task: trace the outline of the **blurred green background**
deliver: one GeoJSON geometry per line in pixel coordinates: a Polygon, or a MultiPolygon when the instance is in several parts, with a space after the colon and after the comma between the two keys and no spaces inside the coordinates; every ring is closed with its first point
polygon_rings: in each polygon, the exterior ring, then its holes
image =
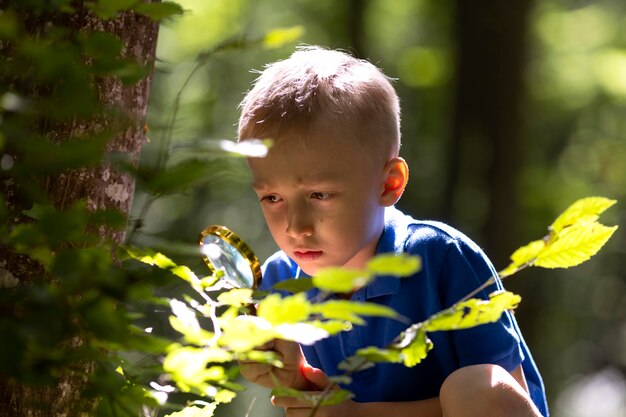
{"type": "MultiPolygon", "coordinates": [[[[447,221],[467,234],[481,245],[500,270],[517,247],[544,235],[548,224],[575,199],[598,194],[621,201],[603,216],[604,223],[623,225],[600,254],[582,266],[567,270],[526,270],[505,285],[524,297],[516,315],[544,378],[553,416],[626,417],[626,275],[624,271],[626,202],[626,4],[621,0],[575,1],[359,0],[178,0],[187,12],[161,27],[148,126],[151,142],[144,147],[143,163],[153,162],[175,108],[176,98],[200,54],[227,40],[259,37],[276,28],[303,30],[299,39],[274,50],[260,46],[222,50],[209,56],[182,93],[173,129],[173,142],[205,138],[235,140],[239,103],[256,75],[251,70],[261,70],[266,63],[288,57],[298,43],[345,49],[380,66],[394,81],[402,102],[403,155],[411,165],[409,187],[398,206],[415,217],[447,221]]],[[[276,249],[265,226],[243,160],[217,160],[207,155],[207,161],[223,173],[213,182],[183,194],[158,200],[148,212],[142,232],[133,238],[142,243],[161,237],[193,244],[200,230],[210,224],[225,224],[240,234],[263,260],[276,249]]],[[[223,416],[259,416],[282,415],[268,404],[268,391],[252,388],[218,412],[223,416]]],[[[133,215],[138,217],[146,196],[138,188],[133,215]]],[[[203,267],[196,258],[188,258],[187,263],[203,274],[203,267]]]]}

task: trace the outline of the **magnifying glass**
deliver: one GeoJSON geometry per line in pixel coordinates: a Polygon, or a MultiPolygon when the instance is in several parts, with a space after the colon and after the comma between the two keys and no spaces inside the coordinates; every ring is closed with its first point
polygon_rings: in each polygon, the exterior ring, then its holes
{"type": "Polygon", "coordinates": [[[203,230],[199,236],[199,244],[201,249],[202,257],[209,270],[214,274],[218,271],[223,271],[223,279],[234,288],[244,288],[257,289],[261,282],[261,270],[259,261],[255,254],[243,240],[235,233],[226,227],[219,225],[211,225],[203,230]]]}

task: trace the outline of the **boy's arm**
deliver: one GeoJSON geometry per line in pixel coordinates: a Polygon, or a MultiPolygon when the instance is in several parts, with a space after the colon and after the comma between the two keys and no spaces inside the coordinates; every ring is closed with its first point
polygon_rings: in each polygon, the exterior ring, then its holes
{"type": "MultiPolygon", "coordinates": [[[[383,416],[404,417],[442,417],[442,412],[438,396],[426,400],[402,402],[377,402],[359,403],[349,400],[345,400],[340,404],[321,407],[315,412],[315,417],[379,417],[383,416]]],[[[307,401],[291,397],[273,397],[272,402],[275,406],[284,408],[286,417],[299,416],[310,416],[312,405],[307,401]]],[[[323,371],[306,365],[302,369],[303,375],[309,382],[313,389],[317,389],[317,395],[330,383],[328,377],[323,371]]]]}
{"type": "MultiPolygon", "coordinates": [[[[359,403],[347,400],[337,405],[321,407],[315,413],[315,417],[376,417],[387,416],[402,417],[406,416],[439,417],[443,415],[442,407],[447,410],[447,415],[464,415],[541,417],[529,396],[527,386],[521,366],[509,373],[499,366],[486,364],[471,366],[459,369],[444,385],[441,396],[419,401],[359,403]]],[[[299,416],[310,416],[311,404],[299,399],[288,397],[273,397],[272,404],[285,408],[286,417],[299,416]]],[[[308,367],[303,368],[304,375],[319,391],[329,383],[328,378],[322,371],[308,367]]]]}

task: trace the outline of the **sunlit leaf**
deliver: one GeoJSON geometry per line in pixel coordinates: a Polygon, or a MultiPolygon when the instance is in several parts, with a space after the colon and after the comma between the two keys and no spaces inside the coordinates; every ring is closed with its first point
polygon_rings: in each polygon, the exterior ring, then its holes
{"type": "Polygon", "coordinates": [[[304,345],[312,345],[320,340],[327,338],[329,334],[326,330],[308,323],[283,323],[274,327],[273,330],[277,337],[286,340],[294,341],[304,345]]]}
{"type": "Polygon", "coordinates": [[[366,322],[359,316],[373,316],[393,318],[399,316],[394,310],[386,306],[374,303],[355,302],[346,300],[333,300],[313,305],[311,312],[321,314],[324,318],[343,320],[356,324],[362,325],[366,322]]]}
{"type": "Polygon", "coordinates": [[[220,389],[212,396],[217,403],[229,403],[236,397],[236,393],[231,390],[227,389],[220,389]]]}
{"type": "Polygon", "coordinates": [[[186,407],[180,411],[168,414],[164,417],[212,417],[214,414],[216,408],[216,404],[208,404],[207,406],[203,407],[192,406],[186,407]]]}
{"type": "Polygon", "coordinates": [[[194,284],[199,282],[199,280],[195,273],[186,266],[177,264],[164,254],[147,249],[141,249],[134,247],[124,247],[130,257],[148,265],[155,266],[165,270],[171,271],[175,275],[185,280],[186,281],[194,284]]]}
{"type": "Polygon", "coordinates": [[[324,291],[347,293],[353,290],[366,285],[373,279],[372,275],[364,271],[345,268],[333,267],[321,269],[313,278],[313,282],[314,286],[324,291]]]}
{"type": "Polygon", "coordinates": [[[518,269],[525,266],[529,266],[533,264],[539,252],[544,249],[546,242],[543,240],[536,240],[516,250],[511,256],[511,263],[506,268],[499,272],[499,276],[503,278],[517,272],[518,269]]]}
{"type": "Polygon", "coordinates": [[[174,316],[170,317],[170,325],[176,330],[184,335],[189,340],[193,343],[201,343],[200,339],[205,335],[201,335],[202,330],[196,315],[195,311],[185,304],[185,303],[175,299],[171,299],[170,302],[170,306],[174,316]]]}
{"type": "Polygon", "coordinates": [[[596,221],[600,214],[615,204],[618,201],[602,197],[586,197],[588,198],[579,199],[567,208],[562,214],[558,216],[554,223],[550,226],[550,230],[557,233],[569,226],[579,223],[587,223],[596,221]]]}
{"type": "Polygon", "coordinates": [[[265,48],[268,49],[278,48],[288,43],[293,42],[300,38],[304,33],[304,26],[294,26],[287,28],[278,28],[274,29],[267,33],[263,39],[262,43],[265,48]]]}
{"type": "Polygon", "coordinates": [[[401,352],[404,365],[410,367],[414,366],[422,361],[426,357],[428,352],[433,348],[433,345],[426,333],[423,323],[416,323],[408,328],[398,336],[390,346],[390,349],[398,350],[401,352]]]}
{"type": "Polygon", "coordinates": [[[378,275],[388,275],[402,277],[411,276],[420,270],[421,266],[421,261],[420,257],[406,254],[398,254],[388,253],[378,255],[371,259],[367,264],[366,269],[373,274],[378,275]]]}
{"type": "MultiPolygon", "coordinates": [[[[403,358],[400,350],[390,349],[385,349],[379,348],[372,346],[367,347],[359,349],[356,353],[358,357],[371,362],[381,362],[398,363],[403,362],[403,358]]],[[[356,359],[353,364],[353,370],[357,367],[363,366],[356,359]]]]}
{"type": "Polygon", "coordinates": [[[276,335],[270,322],[263,318],[255,316],[238,316],[234,318],[230,318],[223,315],[219,319],[220,325],[223,330],[223,333],[219,340],[219,345],[228,347],[236,352],[242,352],[251,350],[268,342],[276,337],[276,335]]]}
{"type": "Polygon", "coordinates": [[[198,139],[190,141],[181,142],[174,145],[172,149],[176,151],[182,150],[188,152],[192,152],[197,155],[205,155],[213,157],[220,153],[232,156],[251,157],[265,157],[273,142],[272,140],[249,139],[239,142],[235,142],[230,140],[208,139],[198,139]]]}
{"type": "Polygon", "coordinates": [[[608,227],[593,221],[592,223],[582,223],[565,228],[557,235],[556,239],[549,244],[537,255],[536,266],[547,268],[568,268],[579,264],[586,261],[597,253],[613,234],[617,230],[618,226],[608,227]]]}
{"type": "Polygon", "coordinates": [[[304,292],[314,288],[313,282],[312,278],[308,277],[301,277],[299,278],[294,278],[280,281],[273,286],[272,289],[278,291],[288,291],[293,293],[304,292]]]}
{"type": "Polygon", "coordinates": [[[241,288],[239,289],[232,289],[226,292],[220,294],[217,298],[218,301],[225,304],[233,306],[238,307],[249,304],[251,300],[253,289],[241,288]]]}
{"type": "Polygon", "coordinates": [[[342,331],[349,331],[353,328],[352,323],[342,320],[323,320],[325,321],[318,320],[314,320],[308,322],[308,323],[325,331],[330,335],[336,334],[342,331]]]}
{"type": "Polygon", "coordinates": [[[166,372],[170,373],[181,390],[188,392],[193,391],[198,392],[202,392],[211,386],[208,382],[219,382],[227,380],[225,369],[221,366],[209,366],[211,359],[211,352],[202,348],[183,347],[170,351],[166,356],[163,363],[163,368],[166,372]]]}
{"type": "Polygon", "coordinates": [[[428,337],[425,330],[421,327],[416,329],[416,333],[411,343],[401,350],[404,365],[408,367],[412,367],[418,364],[427,357],[428,352],[433,349],[433,343],[428,337]]]}
{"type": "Polygon", "coordinates": [[[208,331],[196,326],[190,325],[186,322],[175,316],[170,316],[169,319],[170,326],[175,330],[180,333],[184,336],[186,342],[200,346],[204,345],[214,338],[214,334],[208,331]]]}
{"type": "Polygon", "coordinates": [[[291,323],[295,323],[306,320],[309,316],[312,308],[304,293],[299,293],[291,296],[283,297],[279,294],[275,293],[268,296],[259,303],[257,309],[257,316],[263,318],[272,324],[291,323]]]}
{"type": "Polygon", "coordinates": [[[521,300],[520,296],[507,291],[497,291],[489,295],[489,300],[473,298],[456,304],[450,308],[436,314],[432,316],[424,322],[424,328],[428,331],[435,331],[465,329],[488,323],[496,322],[501,316],[504,311],[516,308],[521,300]]]}

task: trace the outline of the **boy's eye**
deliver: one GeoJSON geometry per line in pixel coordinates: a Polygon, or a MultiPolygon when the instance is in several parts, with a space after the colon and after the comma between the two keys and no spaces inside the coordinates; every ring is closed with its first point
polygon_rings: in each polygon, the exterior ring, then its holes
{"type": "Polygon", "coordinates": [[[311,198],[313,199],[320,200],[327,200],[331,199],[333,195],[331,193],[323,192],[315,192],[311,194],[311,198]]]}
{"type": "Polygon", "coordinates": [[[266,196],[262,196],[260,200],[262,202],[272,203],[276,203],[280,201],[280,198],[276,195],[264,195],[266,196]]]}

